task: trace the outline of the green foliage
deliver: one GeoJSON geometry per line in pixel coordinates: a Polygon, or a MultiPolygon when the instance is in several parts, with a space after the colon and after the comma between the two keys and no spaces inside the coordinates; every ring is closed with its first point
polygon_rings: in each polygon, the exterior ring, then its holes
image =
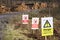
{"type": "MultiPolygon", "coordinates": [[[[49,13],[49,10],[47,9],[46,10],[42,10],[39,13],[30,12],[28,13],[29,14],[29,19],[30,21],[28,25],[23,25],[22,23],[20,27],[20,24],[19,25],[15,25],[14,23],[17,22],[19,23],[20,22],[21,23],[21,21],[22,19],[21,19],[22,18],[21,15],[17,15],[18,16],[12,17],[9,24],[7,24],[7,30],[4,30],[4,33],[5,35],[4,35],[4,40],[14,40],[16,38],[16,40],[20,39],[20,40],[33,40],[34,39],[35,40],[35,38],[32,37],[37,37],[38,38],[38,37],[40,38],[41,35],[41,29],[38,30],[38,32],[34,30],[34,34],[32,33],[32,29],[31,29],[31,19],[32,19],[32,17],[39,17],[40,18],[41,16],[44,15],[45,13],[49,13]],[[14,29],[17,29],[17,30],[14,30],[14,29]],[[41,13],[42,13],[42,14],[41,13]],[[44,14],[43,14],[44,13],[44,14]]],[[[54,18],[54,23],[56,23],[56,24],[54,24],[54,28],[57,27],[56,25],[58,25],[58,23],[55,22],[58,21],[56,18],[54,18]]],[[[53,40],[59,40],[54,35],[55,39],[54,38],[51,38],[51,39],[53,39],[53,40]]],[[[54,13],[56,11],[56,9],[53,10],[54,13]]],[[[39,20],[40,22],[39,23],[41,23],[41,20],[39,20]]],[[[39,24],[40,27],[42,26],[39,24]]],[[[50,11],[52,13],[52,11],[50,11]]],[[[57,12],[59,12],[58,10],[57,12]]],[[[43,38],[41,38],[42,40],[43,38]]],[[[38,40],[37,38],[36,40],[38,40]]],[[[52,9],[51,9],[52,10],[52,9]]],[[[48,15],[48,14],[47,14],[48,15]]],[[[50,39],[50,38],[49,38],[50,39]]]]}
{"type": "Polygon", "coordinates": [[[14,29],[17,30],[15,29],[19,29],[20,25],[20,24],[16,25],[15,25],[14,29]]]}

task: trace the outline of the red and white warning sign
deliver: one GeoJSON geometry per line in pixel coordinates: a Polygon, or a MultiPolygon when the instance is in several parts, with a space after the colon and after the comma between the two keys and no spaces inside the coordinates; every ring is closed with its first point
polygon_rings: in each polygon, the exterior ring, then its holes
{"type": "Polygon", "coordinates": [[[28,24],[28,19],[29,21],[28,16],[29,15],[22,15],[22,23],[24,24],[28,24]]]}
{"type": "Polygon", "coordinates": [[[35,17],[33,18],[32,19],[32,29],[38,29],[39,19],[40,18],[35,17]]]}

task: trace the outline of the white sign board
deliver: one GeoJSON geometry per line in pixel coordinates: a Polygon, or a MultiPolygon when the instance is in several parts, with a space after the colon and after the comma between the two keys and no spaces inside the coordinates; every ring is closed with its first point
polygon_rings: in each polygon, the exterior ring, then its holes
{"type": "Polygon", "coordinates": [[[45,18],[41,18],[41,24],[42,32],[42,36],[46,36],[53,35],[53,17],[43,17],[45,18]]]}
{"type": "Polygon", "coordinates": [[[28,24],[29,18],[28,20],[28,15],[22,15],[22,23],[24,24],[28,24]]]}
{"type": "Polygon", "coordinates": [[[38,29],[39,19],[40,18],[35,17],[33,18],[32,19],[32,29],[38,29]]]}

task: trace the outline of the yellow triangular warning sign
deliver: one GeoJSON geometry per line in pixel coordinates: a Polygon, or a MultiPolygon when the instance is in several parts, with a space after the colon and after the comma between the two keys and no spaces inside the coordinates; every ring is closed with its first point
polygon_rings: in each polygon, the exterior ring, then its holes
{"type": "Polygon", "coordinates": [[[51,27],[51,26],[48,20],[47,19],[44,25],[44,28],[51,27]]]}

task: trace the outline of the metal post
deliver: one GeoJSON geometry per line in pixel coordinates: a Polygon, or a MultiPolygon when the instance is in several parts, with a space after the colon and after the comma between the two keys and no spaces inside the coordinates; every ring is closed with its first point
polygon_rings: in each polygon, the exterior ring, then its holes
{"type": "MultiPolygon", "coordinates": [[[[34,31],[32,29],[32,34],[34,34],[34,31]]],[[[32,39],[34,40],[34,38],[32,39]]]]}
{"type": "Polygon", "coordinates": [[[50,6],[49,8],[49,17],[50,15],[50,6]]]}
{"type": "Polygon", "coordinates": [[[45,36],[45,40],[47,40],[47,36],[45,36]]]}

